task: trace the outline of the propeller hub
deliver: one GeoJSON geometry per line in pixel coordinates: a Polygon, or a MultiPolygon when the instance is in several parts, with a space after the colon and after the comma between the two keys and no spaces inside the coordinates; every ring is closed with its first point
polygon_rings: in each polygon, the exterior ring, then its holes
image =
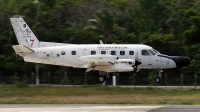
{"type": "Polygon", "coordinates": [[[137,66],[141,64],[143,64],[139,61],[135,60],[135,66],[137,66]]]}

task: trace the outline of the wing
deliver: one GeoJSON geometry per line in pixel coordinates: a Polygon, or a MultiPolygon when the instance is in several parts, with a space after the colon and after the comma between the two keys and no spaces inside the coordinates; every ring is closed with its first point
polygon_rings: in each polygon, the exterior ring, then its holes
{"type": "Polygon", "coordinates": [[[137,66],[141,64],[142,63],[138,61],[133,59],[118,59],[118,57],[117,56],[109,55],[89,55],[85,56],[82,56],[78,58],[82,60],[89,62],[86,64],[84,64],[85,68],[87,68],[86,72],[88,72],[92,70],[95,70],[109,72],[123,72],[134,71],[134,68],[135,70],[137,66]]]}
{"type": "Polygon", "coordinates": [[[96,66],[100,67],[98,66],[104,67],[108,67],[106,66],[112,65],[112,63],[116,61],[118,58],[117,56],[111,55],[85,55],[87,56],[82,56],[78,58],[81,60],[83,60],[89,62],[86,64],[81,66],[86,66],[87,70],[87,72],[92,70],[96,70],[95,69],[96,66]]]}

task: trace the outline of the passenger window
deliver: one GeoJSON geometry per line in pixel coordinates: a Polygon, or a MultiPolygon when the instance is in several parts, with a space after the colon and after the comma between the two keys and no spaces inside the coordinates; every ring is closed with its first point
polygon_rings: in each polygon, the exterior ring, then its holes
{"type": "Polygon", "coordinates": [[[151,54],[146,50],[142,50],[141,54],[145,56],[149,56],[151,54]]]}
{"type": "Polygon", "coordinates": [[[61,55],[65,55],[65,51],[61,51],[61,55]]]}
{"type": "Polygon", "coordinates": [[[125,51],[120,51],[120,55],[125,55],[125,51]]]}
{"type": "Polygon", "coordinates": [[[106,54],[106,51],[101,51],[101,54],[106,54]]]}
{"type": "Polygon", "coordinates": [[[91,51],[91,55],[95,55],[96,53],[96,51],[91,51]]]}
{"type": "Polygon", "coordinates": [[[111,55],[116,55],[116,51],[111,51],[111,55]]]}
{"type": "Polygon", "coordinates": [[[72,53],[71,51],[72,55],[76,55],[76,51],[72,51],[72,53]]]}
{"type": "Polygon", "coordinates": [[[129,51],[129,55],[134,55],[134,51],[129,51]]]}

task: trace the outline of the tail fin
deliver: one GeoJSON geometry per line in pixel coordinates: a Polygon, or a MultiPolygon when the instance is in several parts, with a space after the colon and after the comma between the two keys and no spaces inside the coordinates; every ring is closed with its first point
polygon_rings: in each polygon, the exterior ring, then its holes
{"type": "Polygon", "coordinates": [[[28,47],[39,47],[39,41],[32,31],[24,20],[24,19],[20,17],[21,18],[10,18],[10,20],[11,22],[15,33],[19,44],[22,45],[24,45],[28,47]]]}

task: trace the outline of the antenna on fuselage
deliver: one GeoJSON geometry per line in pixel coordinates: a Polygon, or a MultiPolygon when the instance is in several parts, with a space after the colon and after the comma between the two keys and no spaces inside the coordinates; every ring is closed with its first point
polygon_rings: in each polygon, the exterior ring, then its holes
{"type": "Polygon", "coordinates": [[[100,44],[104,44],[102,40],[99,40],[100,44]]]}

